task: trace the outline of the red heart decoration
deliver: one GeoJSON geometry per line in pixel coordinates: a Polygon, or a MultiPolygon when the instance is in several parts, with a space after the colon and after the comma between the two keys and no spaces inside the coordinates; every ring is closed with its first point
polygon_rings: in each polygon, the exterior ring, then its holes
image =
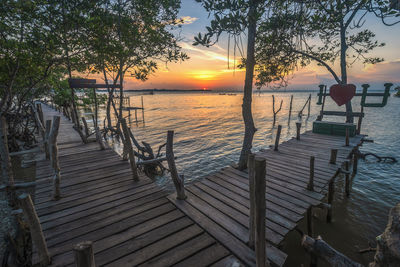
{"type": "Polygon", "coordinates": [[[330,95],[333,100],[340,106],[347,103],[348,102],[355,96],[356,90],[356,86],[353,84],[345,84],[347,85],[340,84],[336,84],[330,87],[330,95]]]}

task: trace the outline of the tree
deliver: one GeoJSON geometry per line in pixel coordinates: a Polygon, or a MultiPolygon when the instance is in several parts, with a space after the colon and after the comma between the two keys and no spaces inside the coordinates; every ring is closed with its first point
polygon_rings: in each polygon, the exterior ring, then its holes
{"type": "Polygon", "coordinates": [[[180,1],[163,1],[151,0],[147,1],[135,0],[126,0],[110,1],[106,0],[96,6],[90,14],[89,26],[87,34],[89,46],[87,53],[87,58],[93,73],[101,73],[106,83],[119,84],[120,105],[118,111],[113,102],[114,88],[108,88],[109,98],[107,105],[107,114],[108,126],[109,130],[115,130],[112,126],[110,112],[112,106],[118,119],[116,131],[121,134],[119,127],[123,108],[123,94],[124,82],[126,74],[130,75],[140,80],[146,80],[150,74],[157,70],[158,64],[188,59],[186,54],[182,53],[178,43],[178,38],[171,32],[179,23],[177,16],[180,6],[180,1]]]}
{"type": "Polygon", "coordinates": [[[195,38],[194,46],[200,44],[208,47],[218,42],[220,35],[225,32],[230,36],[239,37],[247,30],[247,53],[246,58],[243,62],[243,66],[245,66],[246,70],[244,88],[244,94],[242,108],[242,114],[244,122],[245,132],[240,156],[238,166],[239,169],[245,169],[247,166],[247,160],[248,156],[251,151],[253,138],[256,131],[251,108],[253,84],[255,61],[255,45],[257,33],[257,23],[264,12],[266,5],[265,1],[255,0],[246,1],[242,0],[231,0],[227,1],[217,0],[195,0],[202,4],[206,11],[213,15],[210,25],[206,27],[207,31],[203,36],[200,32],[195,38]]]}
{"type": "MultiPolygon", "coordinates": [[[[374,39],[375,34],[368,29],[361,29],[365,22],[367,14],[371,13],[376,15],[386,25],[394,25],[399,21],[391,21],[400,15],[391,1],[381,0],[376,1],[370,0],[330,0],[326,1],[289,1],[281,6],[280,11],[275,13],[268,23],[264,24],[260,34],[265,39],[258,43],[256,48],[258,61],[266,64],[266,60],[270,60],[271,49],[279,50],[272,56],[282,64],[284,72],[288,73],[299,65],[304,66],[315,60],[318,65],[324,66],[331,74],[338,84],[348,84],[348,67],[360,60],[365,64],[374,64],[382,61],[382,58],[367,56],[374,48],[386,45],[374,39]],[[334,70],[333,65],[338,59],[340,63],[340,75],[334,70]],[[271,38],[268,46],[267,38],[271,38]]],[[[353,122],[351,101],[346,104],[347,122],[353,122]]],[[[260,70],[258,82],[261,85],[268,81],[262,75],[272,70],[260,70]]]]}

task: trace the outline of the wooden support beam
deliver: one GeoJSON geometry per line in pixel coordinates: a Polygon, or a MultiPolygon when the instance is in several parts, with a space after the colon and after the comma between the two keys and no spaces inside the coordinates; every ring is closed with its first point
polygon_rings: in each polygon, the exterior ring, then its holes
{"type": "Polygon", "coordinates": [[[338,149],[331,149],[331,154],[329,163],[332,164],[336,164],[338,149]]]}
{"type": "Polygon", "coordinates": [[[93,249],[93,243],[90,241],[83,241],[73,246],[74,257],[75,259],[75,263],[77,267],[95,267],[95,261],[93,249]]]}
{"type": "Polygon", "coordinates": [[[130,138],[129,131],[125,118],[121,118],[121,123],[123,131],[125,143],[124,142],[125,151],[127,152],[129,157],[130,165],[132,171],[133,179],[134,181],[138,181],[139,179],[135,158],[133,150],[132,143],[130,138]]]}
{"type": "Polygon", "coordinates": [[[249,227],[249,242],[248,244],[250,248],[254,249],[255,241],[255,204],[256,206],[255,199],[255,154],[251,153],[250,153],[248,157],[248,165],[249,187],[249,192],[250,206],[249,227]]]}
{"type": "Polygon", "coordinates": [[[274,151],[278,151],[278,149],[280,138],[282,127],[281,125],[278,125],[277,132],[276,136],[275,143],[274,151]]]}
{"type": "Polygon", "coordinates": [[[265,222],[266,220],[266,200],[265,196],[266,192],[266,159],[259,157],[255,157],[255,164],[254,162],[255,170],[255,180],[254,184],[255,196],[255,244],[256,262],[256,266],[269,266],[269,262],[267,261],[266,248],[265,222]]]}
{"type": "Polygon", "coordinates": [[[314,172],[315,158],[316,157],[312,156],[310,158],[310,164],[309,177],[309,181],[307,186],[307,190],[314,191],[314,172]]]}
{"type": "Polygon", "coordinates": [[[32,239],[32,241],[36,246],[39,258],[40,266],[46,266],[50,265],[51,261],[47,247],[46,241],[44,236],[40,222],[36,212],[31,198],[29,194],[24,193],[18,197],[18,203],[23,212],[24,216],[26,219],[29,226],[32,239]]]}
{"type": "Polygon", "coordinates": [[[346,196],[349,197],[350,195],[350,178],[349,165],[349,161],[345,161],[345,190],[346,196]]]}
{"type": "Polygon", "coordinates": [[[172,180],[176,189],[177,195],[177,199],[181,200],[186,199],[186,196],[184,188],[184,177],[183,175],[179,175],[176,166],[174,157],[173,146],[173,141],[174,131],[168,131],[167,136],[166,151],[166,155],[169,168],[172,180]]]}
{"type": "Polygon", "coordinates": [[[299,140],[300,140],[300,134],[301,126],[301,122],[296,122],[296,139],[299,140]]]}

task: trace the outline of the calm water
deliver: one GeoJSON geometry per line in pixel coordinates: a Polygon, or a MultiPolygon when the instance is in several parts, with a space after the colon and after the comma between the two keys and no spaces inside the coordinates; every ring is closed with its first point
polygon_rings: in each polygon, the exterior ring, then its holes
{"type": "MultiPolygon", "coordinates": [[[[227,165],[238,160],[242,142],[244,129],[241,113],[242,95],[223,95],[209,92],[205,93],[163,93],[143,96],[145,111],[145,124],[132,122],[131,127],[134,134],[139,141],[147,141],[155,149],[166,141],[167,130],[175,130],[174,151],[178,158],[176,163],[180,172],[185,175],[186,183],[190,183],[227,165]]],[[[368,247],[368,241],[374,241],[376,236],[381,233],[386,225],[389,209],[400,201],[400,181],[399,164],[377,163],[372,159],[368,161],[360,161],[359,172],[354,180],[350,199],[343,197],[341,184],[339,180],[334,206],[334,221],[330,224],[325,223],[321,213],[321,220],[316,219],[316,232],[332,245],[352,258],[365,264],[372,259],[374,253],[358,254],[358,250],[368,247]]],[[[295,122],[298,121],[297,114],[304,104],[310,93],[295,93],[275,92],[271,93],[254,94],[253,103],[253,114],[257,130],[254,140],[253,150],[257,151],[262,148],[266,148],[273,143],[276,128],[272,124],[272,93],[276,98],[276,106],[283,99],[282,110],[278,113],[276,126],[280,123],[283,127],[281,140],[291,139],[295,134],[295,122]],[[291,94],[294,94],[292,120],[288,125],[288,113],[291,94]]],[[[379,155],[388,155],[400,158],[400,107],[400,98],[391,97],[385,108],[367,108],[361,132],[367,134],[375,143],[367,143],[361,148],[362,152],[373,152],[379,155]]],[[[298,266],[308,260],[299,244],[299,235],[293,232],[284,246],[284,250],[291,255],[287,262],[287,266],[298,266]]],[[[310,117],[307,121],[307,107],[304,111],[302,131],[309,130],[321,107],[316,105],[317,95],[313,93],[310,117]]],[[[171,183],[169,175],[155,179],[159,185],[171,190],[171,183]]],[[[140,95],[130,95],[131,106],[140,106],[140,95]]],[[[342,110],[327,97],[326,110],[342,110]]],[[[355,103],[354,110],[359,111],[359,104],[355,103]]],[[[120,152],[120,147],[115,143],[115,149],[120,152]]],[[[104,111],[99,115],[104,117],[104,111]]],[[[357,97],[354,102],[359,102],[357,97]]]]}

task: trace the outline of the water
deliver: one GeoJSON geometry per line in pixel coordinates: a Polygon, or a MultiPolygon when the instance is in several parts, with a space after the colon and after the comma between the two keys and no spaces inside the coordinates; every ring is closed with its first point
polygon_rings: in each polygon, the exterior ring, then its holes
{"type": "MultiPolygon", "coordinates": [[[[211,92],[197,93],[158,93],[154,95],[144,95],[145,124],[132,122],[130,125],[134,134],[139,141],[145,141],[151,144],[154,150],[166,141],[167,130],[175,130],[174,151],[178,158],[176,162],[179,172],[185,175],[186,183],[190,183],[233,162],[237,162],[240,153],[244,130],[241,112],[242,95],[221,95],[211,92]]],[[[400,201],[400,182],[399,163],[393,164],[378,163],[372,159],[359,162],[359,172],[353,182],[352,193],[349,199],[343,196],[340,178],[334,203],[334,221],[330,224],[325,223],[321,213],[320,220],[316,219],[316,233],[321,235],[326,241],[353,259],[365,264],[371,261],[374,253],[358,254],[358,250],[368,247],[368,241],[372,241],[385,229],[389,209],[400,201]]],[[[295,136],[297,116],[298,111],[302,108],[309,94],[301,92],[296,93],[275,92],[269,93],[255,94],[253,98],[253,115],[257,131],[254,137],[253,152],[273,144],[277,124],[283,125],[281,139],[286,140],[295,136]],[[276,127],[273,126],[272,101],[272,93],[276,98],[276,109],[278,109],[280,101],[283,100],[282,110],[278,113],[276,127]],[[289,125],[288,121],[290,94],[294,94],[292,118],[289,125]]],[[[400,125],[398,121],[400,116],[400,98],[391,97],[385,108],[365,108],[366,116],[363,121],[362,133],[367,134],[375,143],[367,143],[361,148],[362,152],[371,152],[381,155],[393,156],[400,160],[400,125]]],[[[300,246],[299,234],[293,232],[282,249],[291,255],[287,261],[287,266],[298,266],[307,261],[308,257],[300,246]]],[[[310,117],[307,121],[307,107],[303,110],[302,131],[310,130],[315,119],[320,110],[320,106],[316,105],[317,95],[313,93],[310,117]]],[[[168,190],[173,189],[169,175],[155,178],[156,183],[168,190]]],[[[343,107],[338,107],[327,97],[326,110],[343,110],[343,107]]],[[[130,94],[131,106],[141,106],[139,95],[130,94]]],[[[359,103],[354,103],[354,111],[360,111],[359,103]]],[[[116,151],[121,152],[120,147],[115,143],[116,151]]],[[[103,109],[100,113],[100,118],[105,116],[103,109]]],[[[143,115],[138,111],[139,118],[143,115]]],[[[360,102],[357,97],[354,102],[360,102]]]]}

